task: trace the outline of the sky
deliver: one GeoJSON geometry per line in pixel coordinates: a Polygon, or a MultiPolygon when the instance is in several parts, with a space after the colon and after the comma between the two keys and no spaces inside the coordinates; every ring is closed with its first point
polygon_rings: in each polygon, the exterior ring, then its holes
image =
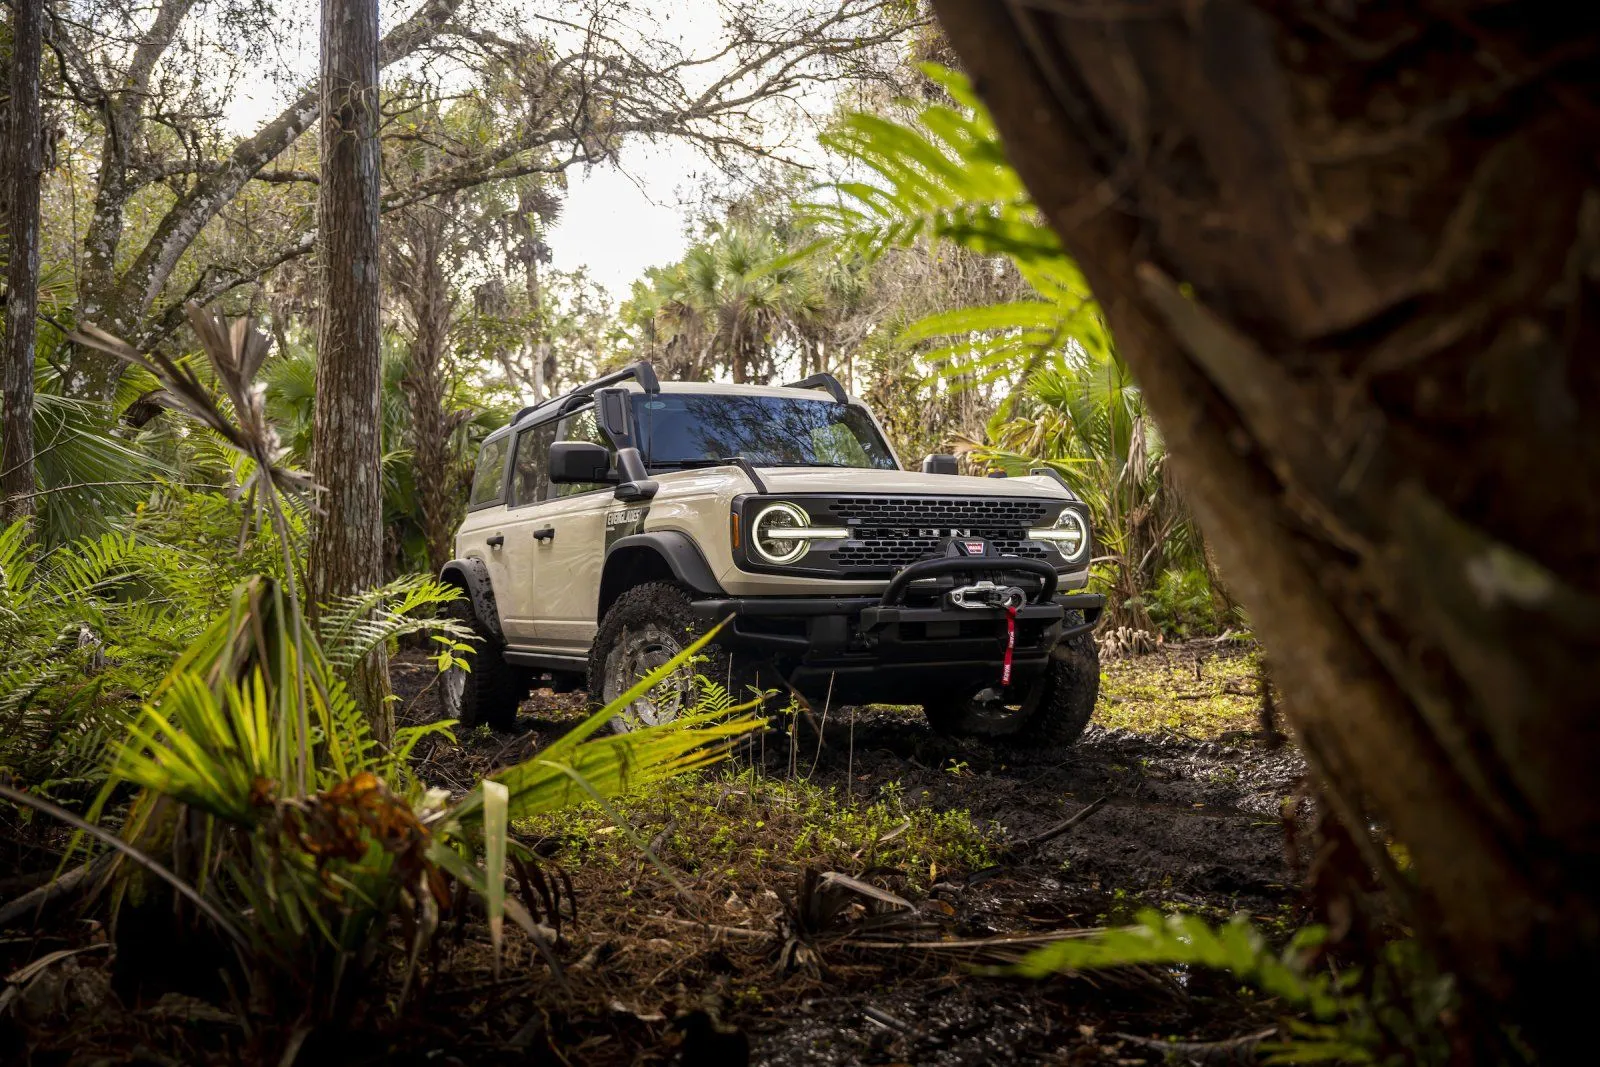
{"type": "Polygon", "coordinates": [[[568,176],[568,189],[560,217],[547,236],[554,268],[567,271],[586,266],[589,276],[619,300],[627,296],[631,283],[648,267],[670,263],[681,257],[688,244],[685,231],[686,201],[692,198],[693,186],[708,168],[696,149],[676,141],[655,145],[640,143],[624,147],[618,165],[573,170],[568,176]]]}

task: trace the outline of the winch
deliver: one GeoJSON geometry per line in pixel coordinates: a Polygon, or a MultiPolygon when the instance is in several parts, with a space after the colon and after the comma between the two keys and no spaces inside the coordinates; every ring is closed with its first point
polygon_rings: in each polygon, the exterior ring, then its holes
{"type": "Polygon", "coordinates": [[[975,610],[999,608],[1015,610],[1026,604],[1027,596],[1020,587],[999,585],[985,578],[973,584],[951,590],[945,598],[951,607],[975,610]]]}

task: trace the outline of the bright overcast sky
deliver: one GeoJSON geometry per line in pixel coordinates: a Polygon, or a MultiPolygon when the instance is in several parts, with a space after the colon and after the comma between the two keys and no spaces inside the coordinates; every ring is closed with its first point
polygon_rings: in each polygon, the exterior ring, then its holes
{"type": "Polygon", "coordinates": [[[655,145],[639,142],[624,148],[619,165],[569,171],[569,185],[561,216],[547,238],[555,267],[565,271],[587,266],[590,277],[607,288],[619,300],[626,297],[631,282],[648,267],[672,262],[681,256],[687,243],[684,225],[687,199],[691,199],[696,178],[706,176],[710,166],[691,146],[671,141],[655,145]]]}
{"type": "MultiPolygon", "coordinates": [[[[556,268],[568,271],[583,267],[619,301],[627,296],[631,284],[647,267],[669,263],[679,258],[688,244],[685,224],[689,210],[707,186],[721,181],[715,167],[692,145],[671,138],[652,142],[636,139],[625,145],[616,164],[590,168],[574,168],[567,173],[568,191],[560,217],[547,238],[556,268]]],[[[315,72],[317,41],[315,6],[308,4],[305,20],[283,27],[283,35],[271,45],[277,68],[243,84],[227,114],[227,122],[238,134],[247,135],[282,107],[290,90],[296,90],[315,72]]],[[[635,5],[644,24],[654,21],[664,38],[691,55],[715,52],[721,40],[721,18],[715,0],[643,0],[635,5]]],[[[395,11],[410,13],[418,0],[385,0],[386,30],[395,11]]],[[[807,106],[823,111],[833,96],[827,86],[807,100],[807,106]]],[[[795,145],[788,155],[802,158],[819,151],[808,134],[808,144],[795,145]]]]}

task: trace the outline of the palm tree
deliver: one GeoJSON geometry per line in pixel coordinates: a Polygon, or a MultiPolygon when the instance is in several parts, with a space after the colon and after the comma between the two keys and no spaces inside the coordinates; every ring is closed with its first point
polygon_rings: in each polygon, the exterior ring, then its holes
{"type": "Polygon", "coordinates": [[[694,379],[724,370],[738,383],[769,379],[778,372],[780,361],[793,357],[803,370],[820,369],[832,324],[860,291],[859,277],[828,266],[821,258],[798,258],[768,224],[738,222],[718,228],[708,239],[692,247],[678,263],[646,271],[646,282],[636,284],[621,316],[638,334],[639,347],[674,375],[694,379]]]}

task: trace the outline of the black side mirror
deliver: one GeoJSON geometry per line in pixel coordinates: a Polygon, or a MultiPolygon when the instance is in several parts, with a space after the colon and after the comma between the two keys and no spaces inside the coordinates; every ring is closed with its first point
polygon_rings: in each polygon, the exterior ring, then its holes
{"type": "Polygon", "coordinates": [[[552,484],[603,483],[617,480],[610,472],[611,454],[605,447],[591,442],[565,441],[552,444],[549,453],[549,476],[552,484]]]}
{"type": "Polygon", "coordinates": [[[596,395],[597,413],[600,425],[610,439],[619,449],[634,446],[631,395],[628,390],[621,388],[607,388],[599,391],[596,395]]]}
{"type": "Polygon", "coordinates": [[[947,475],[959,475],[959,466],[957,456],[949,454],[929,454],[923,459],[921,467],[923,473],[947,475]]]}

